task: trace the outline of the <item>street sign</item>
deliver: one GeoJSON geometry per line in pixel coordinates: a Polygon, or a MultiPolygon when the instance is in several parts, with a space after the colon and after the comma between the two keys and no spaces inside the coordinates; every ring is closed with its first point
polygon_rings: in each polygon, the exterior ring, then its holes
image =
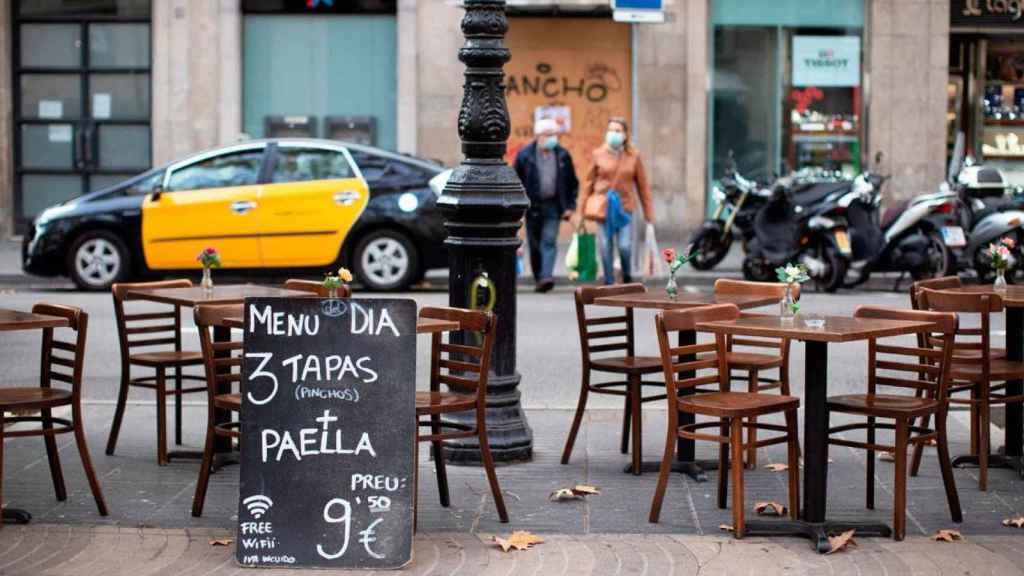
{"type": "Polygon", "coordinates": [[[416,304],[413,300],[387,299],[252,298],[246,301],[243,369],[241,457],[236,560],[245,567],[400,568],[412,560],[416,425],[415,414],[416,304]]]}
{"type": "Polygon", "coordinates": [[[613,19],[618,22],[633,23],[663,23],[665,19],[663,8],[663,0],[612,0],[613,19]]]}

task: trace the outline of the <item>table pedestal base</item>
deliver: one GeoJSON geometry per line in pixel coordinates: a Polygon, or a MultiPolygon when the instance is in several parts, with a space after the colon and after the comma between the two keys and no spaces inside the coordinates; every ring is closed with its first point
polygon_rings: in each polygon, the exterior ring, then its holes
{"type": "MultiPolygon", "coordinates": [[[[718,460],[697,460],[695,461],[674,461],[671,468],[672,472],[685,474],[696,482],[706,482],[708,479],[705,472],[711,470],[718,470],[718,460]]],[[[641,463],[640,473],[659,473],[661,464],[659,461],[649,461],[641,463]]],[[[633,474],[634,472],[632,464],[628,464],[623,470],[624,473],[633,474]]]]}
{"type": "Polygon", "coordinates": [[[13,508],[4,508],[2,511],[2,520],[4,524],[28,524],[31,520],[31,514],[24,510],[13,508]]]}
{"type": "Polygon", "coordinates": [[[856,537],[892,537],[892,531],[889,526],[881,523],[828,521],[822,522],[811,522],[800,520],[750,520],[745,523],[745,535],[754,536],[797,536],[806,538],[811,541],[812,546],[818,553],[827,553],[832,549],[828,537],[850,530],[856,530],[856,537]]]}
{"type": "MultiPolygon", "coordinates": [[[[1015,470],[1019,477],[1024,478],[1024,459],[1020,456],[1008,456],[997,454],[990,454],[988,464],[989,468],[1006,468],[1015,470]]],[[[952,466],[956,468],[969,467],[977,467],[979,459],[977,455],[965,455],[956,457],[952,461],[952,466]]]]}

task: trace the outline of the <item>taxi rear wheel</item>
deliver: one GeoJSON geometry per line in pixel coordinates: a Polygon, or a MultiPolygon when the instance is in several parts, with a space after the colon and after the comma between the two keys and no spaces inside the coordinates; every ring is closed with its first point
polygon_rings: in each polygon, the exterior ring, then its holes
{"type": "Polygon", "coordinates": [[[413,243],[405,234],[394,230],[379,230],[370,233],[359,242],[355,251],[353,266],[357,278],[367,289],[380,291],[399,290],[409,287],[419,276],[419,256],[413,243]]]}
{"type": "Polygon", "coordinates": [[[129,254],[124,242],[114,233],[103,230],[97,230],[84,233],[75,240],[68,256],[68,269],[70,278],[80,289],[94,291],[107,290],[114,283],[124,279],[129,269],[129,254]]]}

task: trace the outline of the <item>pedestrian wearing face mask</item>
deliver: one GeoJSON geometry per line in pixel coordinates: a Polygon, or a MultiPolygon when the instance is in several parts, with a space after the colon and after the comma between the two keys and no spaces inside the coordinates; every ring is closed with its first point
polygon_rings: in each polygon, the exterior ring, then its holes
{"type": "Polygon", "coordinates": [[[624,118],[614,117],[609,122],[604,144],[593,152],[585,185],[579,201],[581,217],[599,223],[601,231],[601,260],[604,273],[605,284],[615,284],[614,255],[617,247],[619,254],[624,284],[632,281],[631,272],[632,217],[638,198],[648,225],[652,227],[653,219],[651,190],[644,165],[638,152],[630,142],[628,124],[624,118]]]}
{"type": "Polygon", "coordinates": [[[545,118],[536,122],[534,127],[535,139],[516,154],[514,167],[524,186],[531,203],[526,215],[526,227],[531,267],[536,283],[535,292],[547,292],[554,287],[553,271],[557,255],[557,241],[560,221],[568,219],[575,212],[578,187],[578,182],[570,153],[559,145],[559,128],[555,119],[545,118]]]}

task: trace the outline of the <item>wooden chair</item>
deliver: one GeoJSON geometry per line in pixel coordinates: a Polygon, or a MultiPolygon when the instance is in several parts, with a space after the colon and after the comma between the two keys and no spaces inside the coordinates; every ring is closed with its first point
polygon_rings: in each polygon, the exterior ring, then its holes
{"type": "MultiPolygon", "coordinates": [[[[316,281],[296,279],[288,279],[284,284],[284,288],[288,290],[302,291],[310,293],[320,297],[327,297],[329,294],[329,290],[323,286],[322,282],[316,281]]],[[[337,289],[338,297],[343,298],[350,298],[352,293],[351,286],[344,284],[337,289]]]]}
{"type": "Polygon", "coordinates": [[[217,422],[215,413],[217,409],[239,413],[241,409],[241,392],[226,392],[221,391],[241,382],[242,351],[243,341],[213,342],[212,328],[226,326],[225,319],[242,315],[243,304],[230,305],[199,305],[194,310],[195,323],[199,330],[199,336],[207,382],[208,411],[207,415],[206,440],[192,507],[192,515],[199,518],[202,514],[209,478],[212,471],[216,437],[239,438],[241,430],[240,421],[217,422]]]}
{"type": "MultiPolygon", "coordinates": [[[[922,311],[890,309],[862,306],[855,311],[854,317],[859,318],[934,322],[940,346],[908,346],[902,342],[890,340],[885,344],[874,338],[869,340],[868,357],[867,393],[828,397],[827,405],[830,415],[835,412],[867,417],[865,421],[829,427],[829,444],[867,449],[866,490],[866,507],[874,509],[875,451],[885,451],[893,455],[895,461],[893,538],[902,541],[906,530],[906,506],[907,452],[910,445],[922,446],[935,440],[949,508],[953,522],[962,522],[962,515],[949,455],[946,429],[947,403],[954,338],[958,320],[956,315],[922,311]],[[928,390],[929,394],[918,396],[878,393],[879,387],[907,390],[928,390]],[[876,430],[895,430],[894,445],[883,445],[876,441],[876,430]],[[859,442],[833,436],[859,429],[866,430],[866,442],[859,442]],[[935,429],[914,426],[914,421],[926,415],[935,416],[935,429]],[[878,423],[877,419],[893,420],[893,423],[878,423]]],[[[928,328],[918,334],[929,334],[928,328]]]]}
{"type": "Polygon", "coordinates": [[[797,451],[797,413],[799,399],[791,396],[730,391],[730,367],[727,361],[727,340],[725,335],[716,335],[716,342],[673,347],[669,339],[675,331],[694,330],[696,323],[739,318],[739,309],[731,303],[658,313],[656,324],[668,401],[668,421],[667,434],[658,482],[649,517],[650,522],[658,523],[678,438],[711,441],[719,444],[718,506],[725,509],[730,472],[733,484],[733,519],[734,535],[741,539],[745,530],[743,459],[745,445],[743,428],[755,426],[765,430],[782,431],[783,435],[758,441],[757,448],[786,442],[788,450],[788,491],[789,513],[794,520],[799,516],[799,459],[797,451]],[[678,411],[717,418],[717,421],[680,425],[678,421],[678,411]],[[780,412],[784,413],[786,424],[782,426],[751,422],[751,418],[780,412]],[[707,428],[718,428],[718,435],[698,431],[707,428]],[[705,355],[690,361],[680,361],[679,357],[693,357],[699,354],[705,355]],[[720,389],[708,391],[699,387],[717,385],[720,389]],[[713,371],[701,377],[698,371],[713,371]],[[679,374],[694,374],[687,378],[679,374]]]}
{"type": "Polygon", "coordinates": [[[417,442],[431,442],[442,507],[448,507],[450,500],[443,451],[443,441],[473,437],[478,439],[482,461],[501,523],[508,523],[508,517],[502,493],[496,475],[488,439],[486,423],[486,392],[492,348],[495,340],[496,318],[491,312],[437,307],[427,307],[420,310],[419,317],[458,322],[462,333],[479,335],[482,345],[444,343],[443,333],[434,333],[432,337],[430,383],[430,391],[416,392],[417,442]],[[469,425],[441,419],[444,414],[475,411],[475,424],[469,425]],[[419,433],[420,428],[430,428],[430,434],[419,433]],[[448,389],[441,391],[441,383],[448,389]]]}
{"type": "MultiPolygon", "coordinates": [[[[778,389],[782,395],[790,396],[789,369],[789,359],[790,343],[789,339],[771,339],[727,336],[727,362],[731,370],[746,372],[740,379],[748,382],[747,392],[761,392],[778,389]],[[774,380],[765,379],[761,373],[778,368],[778,378],[774,380]],[[763,353],[756,350],[768,350],[763,353]]],[[[716,295],[762,295],[776,297],[781,301],[785,295],[786,285],[782,283],[755,282],[727,279],[717,279],[713,288],[716,295]]],[[[747,443],[746,464],[749,469],[757,469],[757,426],[752,426],[747,429],[747,443]]],[[[800,285],[796,284],[793,290],[793,298],[798,300],[800,296],[800,285]]],[[[756,423],[756,417],[750,421],[756,423]]]]}
{"type": "Polygon", "coordinates": [[[643,375],[661,372],[661,359],[651,356],[636,356],[635,349],[633,309],[629,307],[614,315],[588,316],[588,307],[599,297],[645,293],[646,289],[641,283],[610,286],[592,286],[578,287],[575,292],[575,301],[582,356],[582,377],[578,405],[562,455],[561,464],[568,464],[590,393],[624,396],[625,402],[620,451],[625,454],[629,449],[630,426],[632,421],[632,469],[634,474],[641,475],[642,437],[641,404],[665,399],[664,395],[643,397],[641,389],[645,386],[663,387],[664,383],[643,381],[643,375]],[[613,374],[626,379],[592,384],[592,372],[613,374]]]}
{"type": "Polygon", "coordinates": [[[7,438],[43,436],[48,458],[52,481],[58,501],[66,501],[67,493],[55,438],[56,434],[73,433],[87,479],[100,516],[108,516],[108,510],[89,453],[83,428],[81,401],[82,378],[88,322],[88,315],[78,307],[38,304],[33,307],[33,313],[67,318],[75,337],[72,342],[57,339],[54,328],[43,329],[40,382],[39,387],[12,387],[0,388],[0,506],[2,506],[3,462],[3,448],[7,438]],[[23,430],[5,430],[5,425],[20,422],[40,423],[42,428],[23,430]],[[71,406],[71,419],[52,417],[52,410],[62,406],[71,406]],[[22,415],[5,418],[4,411],[22,415]],[[23,415],[38,410],[40,415],[23,415]]]}
{"type": "Polygon", "coordinates": [[[112,290],[121,359],[121,379],[116,408],[106,447],[106,455],[114,454],[130,388],[137,387],[156,390],[156,413],[158,464],[162,466],[169,462],[166,434],[166,402],[169,395],[175,399],[175,444],[182,444],[182,394],[205,392],[206,386],[183,388],[183,381],[205,381],[203,376],[184,374],[182,368],[202,365],[202,354],[197,351],[182,351],[182,342],[180,306],[173,306],[158,312],[128,312],[125,305],[129,290],[191,287],[192,283],[188,279],[141,283],[117,283],[112,286],[112,290]],[[132,378],[131,373],[132,366],[155,370],[155,375],[132,378]],[[174,390],[167,391],[167,370],[174,370],[174,390]],[[162,348],[154,351],[154,347],[162,348]]]}
{"type": "MultiPolygon", "coordinates": [[[[911,307],[916,310],[921,309],[918,296],[919,292],[924,289],[935,290],[947,290],[961,287],[962,283],[959,277],[955,276],[918,281],[912,284],[910,291],[911,307]]],[[[953,355],[953,362],[959,362],[965,359],[976,358],[980,355],[977,349],[965,349],[955,345],[953,355]]],[[[989,350],[992,358],[1006,358],[1006,348],[993,348],[989,350]]],[[[965,335],[977,331],[959,326],[959,333],[965,335]]]]}
{"type": "Polygon", "coordinates": [[[980,314],[981,328],[961,328],[957,329],[951,372],[952,383],[949,388],[949,403],[969,405],[970,409],[971,435],[971,454],[976,456],[979,469],[979,489],[987,491],[990,441],[989,435],[990,409],[993,404],[1024,403],[1024,395],[1006,396],[1005,391],[1007,381],[1024,379],[1024,363],[1010,361],[1005,358],[993,357],[990,341],[990,316],[1003,310],[1002,296],[991,293],[966,293],[923,289],[917,295],[922,308],[936,311],[980,314]],[[969,391],[970,398],[952,396],[969,391]]]}

